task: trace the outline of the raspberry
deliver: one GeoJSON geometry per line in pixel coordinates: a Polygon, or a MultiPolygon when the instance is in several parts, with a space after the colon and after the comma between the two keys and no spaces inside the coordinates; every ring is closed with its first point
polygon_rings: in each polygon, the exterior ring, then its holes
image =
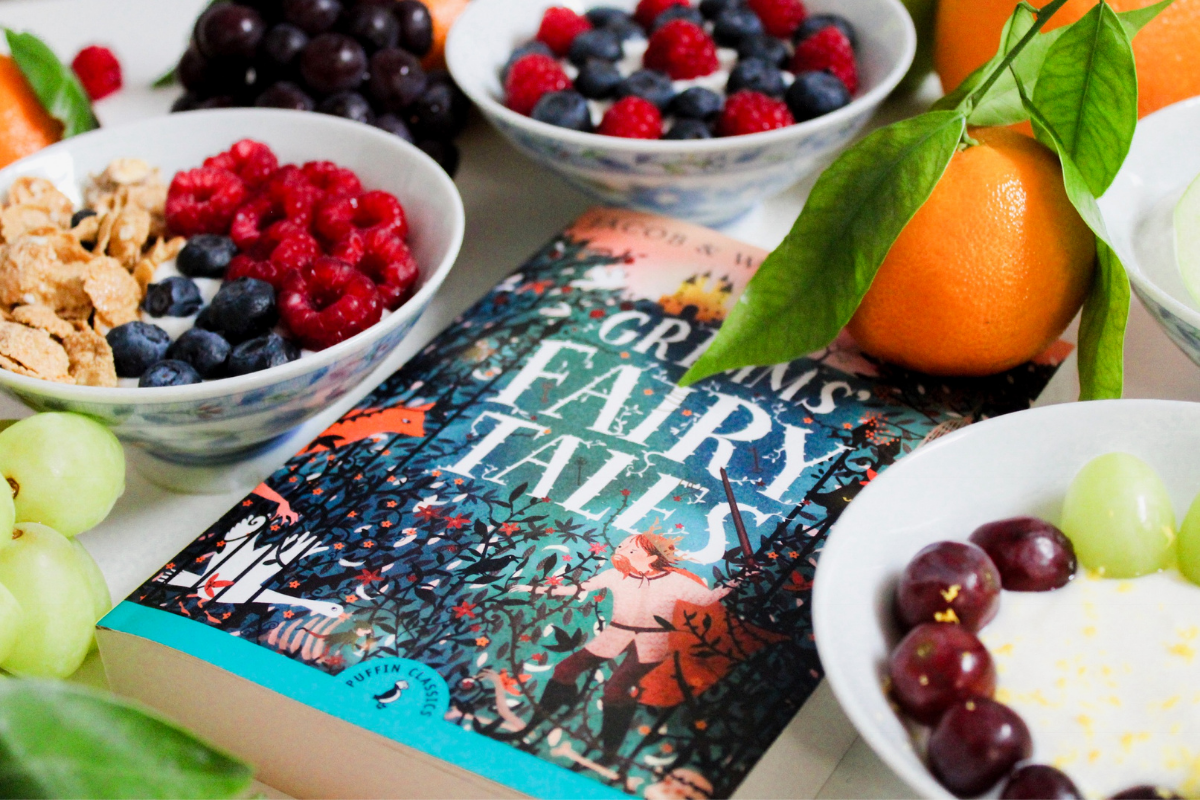
{"type": "Polygon", "coordinates": [[[673,6],[679,5],[686,6],[691,4],[686,0],[639,0],[634,15],[635,19],[641,26],[647,30],[651,28],[655,19],[664,11],[673,6]]]}
{"type": "Polygon", "coordinates": [[[88,95],[93,100],[99,100],[120,89],[123,83],[120,64],[111,50],[100,46],[89,46],[81,50],[75,57],[71,65],[88,95]]]}
{"type": "Polygon", "coordinates": [[[418,276],[418,268],[412,253],[402,239],[393,232],[383,229],[375,229],[366,236],[365,251],[357,267],[375,283],[385,307],[389,310],[395,310],[408,298],[418,276]]]}
{"type": "Polygon", "coordinates": [[[203,166],[221,168],[237,174],[251,190],[257,189],[266,182],[278,169],[278,159],[267,145],[246,138],[236,143],[227,151],[208,158],[203,162],[203,166]]]}
{"type": "Polygon", "coordinates": [[[661,113],[655,105],[644,99],[634,96],[629,96],[617,101],[605,114],[598,129],[598,133],[605,135],[637,139],[659,139],[662,134],[662,120],[661,113]]]}
{"type": "Polygon", "coordinates": [[[587,19],[568,8],[562,7],[551,7],[545,11],[537,33],[536,39],[546,44],[557,55],[561,57],[566,55],[575,36],[593,27],[587,19]]]}
{"type": "Polygon", "coordinates": [[[651,35],[643,60],[644,67],[666,73],[672,80],[686,80],[708,75],[716,71],[719,66],[715,44],[702,28],[688,21],[678,19],[667,22],[651,35]]]}
{"type": "Polygon", "coordinates": [[[340,242],[353,230],[365,231],[380,228],[391,230],[402,238],[407,236],[408,229],[403,207],[393,195],[382,191],[371,191],[357,197],[331,199],[318,206],[314,222],[315,231],[327,242],[340,242]]]}
{"type": "Polygon", "coordinates": [[[802,0],[748,0],[749,7],[759,18],[762,22],[765,30],[769,35],[780,38],[790,39],[799,26],[807,16],[807,12],[802,0]]]}
{"type": "Polygon", "coordinates": [[[306,162],[302,168],[303,174],[311,184],[329,196],[340,197],[360,194],[363,190],[360,180],[352,171],[340,167],[329,161],[306,162]]]}
{"type": "Polygon", "coordinates": [[[308,267],[288,274],[278,298],[278,305],[281,319],[303,346],[316,351],[338,343],[368,328],[381,319],[383,307],[379,293],[369,277],[337,259],[320,257],[308,267]]]}
{"type": "Polygon", "coordinates": [[[346,235],[329,248],[328,254],[353,266],[357,266],[363,257],[365,250],[365,238],[362,232],[352,227],[346,235]]]}
{"type": "Polygon", "coordinates": [[[238,176],[226,170],[204,167],[177,173],[170,184],[165,205],[165,218],[168,226],[176,235],[189,236],[204,233],[227,234],[232,216],[246,198],[246,188],[238,176]]]}
{"type": "Polygon", "coordinates": [[[273,223],[279,220],[281,216],[268,196],[259,195],[240,206],[233,215],[229,230],[229,235],[240,250],[244,252],[252,250],[258,243],[264,231],[273,223]]]}
{"type": "Polygon", "coordinates": [[[528,116],[543,94],[570,88],[571,82],[557,61],[546,55],[534,53],[518,59],[509,69],[505,82],[505,89],[508,108],[528,116]]]}
{"type": "Polygon", "coordinates": [[[718,133],[722,136],[732,136],[756,133],[784,127],[794,124],[794,118],[783,101],[776,100],[758,92],[743,90],[737,92],[728,98],[718,123],[718,133]]]}
{"type": "Polygon", "coordinates": [[[268,260],[257,259],[247,254],[239,254],[232,259],[225,275],[225,279],[229,281],[245,278],[250,278],[268,283],[277,290],[286,274],[284,269],[268,260]]]}
{"type": "Polygon", "coordinates": [[[300,232],[284,238],[272,247],[267,257],[260,258],[250,254],[240,254],[232,260],[225,277],[227,281],[247,277],[267,282],[277,291],[281,290],[285,280],[289,274],[308,267],[321,255],[320,245],[308,232],[300,232]]]}
{"type": "Polygon", "coordinates": [[[324,196],[324,192],[312,184],[299,168],[293,165],[286,165],[275,172],[266,183],[265,192],[284,216],[288,219],[304,225],[310,224],[314,207],[324,196]]]}
{"type": "Polygon", "coordinates": [[[853,48],[849,40],[842,31],[833,25],[829,25],[796,45],[795,52],[791,64],[791,71],[796,74],[809,71],[827,71],[841,80],[852,95],[858,89],[858,75],[853,48]]]}

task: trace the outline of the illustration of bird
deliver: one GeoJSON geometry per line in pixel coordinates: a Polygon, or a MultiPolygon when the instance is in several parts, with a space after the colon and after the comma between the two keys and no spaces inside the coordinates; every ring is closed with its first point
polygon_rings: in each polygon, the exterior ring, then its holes
{"type": "Polygon", "coordinates": [[[394,702],[398,700],[402,697],[403,692],[409,688],[408,682],[404,680],[400,680],[395,682],[394,686],[390,689],[377,695],[373,695],[373,699],[378,703],[380,707],[394,702]]]}

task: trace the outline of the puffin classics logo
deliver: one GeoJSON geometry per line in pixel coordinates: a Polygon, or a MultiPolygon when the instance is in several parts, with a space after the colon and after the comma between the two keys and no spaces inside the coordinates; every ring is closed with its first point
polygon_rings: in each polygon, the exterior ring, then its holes
{"type": "Polygon", "coordinates": [[[423,717],[441,719],[449,708],[449,689],[443,678],[435,671],[421,662],[402,658],[383,658],[361,663],[358,668],[340,677],[348,688],[368,693],[377,710],[394,710],[423,717]]]}

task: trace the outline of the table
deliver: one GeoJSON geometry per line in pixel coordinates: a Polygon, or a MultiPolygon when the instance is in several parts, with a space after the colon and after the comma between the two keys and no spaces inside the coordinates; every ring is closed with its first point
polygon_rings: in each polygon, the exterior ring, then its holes
{"type": "MultiPolygon", "coordinates": [[[[136,468],[136,453],[132,453],[126,492],[103,525],[79,537],[100,565],[116,600],[126,596],[291,455],[427,343],[436,333],[593,202],[557,177],[516,153],[476,115],[459,141],[463,162],[456,180],[466,208],[466,238],[458,263],[409,337],[363,385],[303,427],[292,442],[229,471],[229,491],[204,495],[176,495],[149,482],[136,468]]],[[[207,0],[8,0],[0,5],[0,24],[37,33],[65,59],[89,43],[112,46],[124,68],[126,89],[96,105],[99,118],[110,125],[166,112],[179,89],[150,90],[150,82],[175,62],[190,33],[190,24],[207,0]]],[[[888,798],[913,795],[858,737],[824,682],[738,791],[736,796],[765,798],[816,797],[888,798]],[[797,770],[796,764],[809,765],[810,771],[797,770]]],[[[1126,339],[1126,397],[1200,400],[1200,372],[1166,337],[1135,299],[1126,339]]],[[[781,241],[804,204],[815,175],[723,229],[729,235],[770,250],[781,241]]],[[[919,112],[937,97],[941,89],[932,77],[914,97],[887,102],[874,122],[875,126],[919,112]]],[[[1060,370],[1037,403],[1073,402],[1078,392],[1073,356],[1060,370]]],[[[94,653],[75,680],[105,686],[102,668],[94,653]]],[[[0,395],[0,418],[22,417],[30,412],[15,400],[0,395]]]]}

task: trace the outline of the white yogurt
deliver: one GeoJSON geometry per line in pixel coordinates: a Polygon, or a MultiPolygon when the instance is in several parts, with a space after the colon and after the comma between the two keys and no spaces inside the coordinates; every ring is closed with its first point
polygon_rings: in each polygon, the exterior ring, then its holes
{"type": "Polygon", "coordinates": [[[1031,729],[1036,762],[1052,764],[1067,773],[1087,797],[1105,797],[1139,784],[1166,786],[1188,797],[1200,796],[1200,587],[1188,582],[1176,570],[1129,580],[1098,579],[1081,573],[1071,584],[1057,591],[1040,593],[1003,592],[1000,613],[979,635],[996,663],[998,674],[997,700],[1015,709],[1031,729]]]}

